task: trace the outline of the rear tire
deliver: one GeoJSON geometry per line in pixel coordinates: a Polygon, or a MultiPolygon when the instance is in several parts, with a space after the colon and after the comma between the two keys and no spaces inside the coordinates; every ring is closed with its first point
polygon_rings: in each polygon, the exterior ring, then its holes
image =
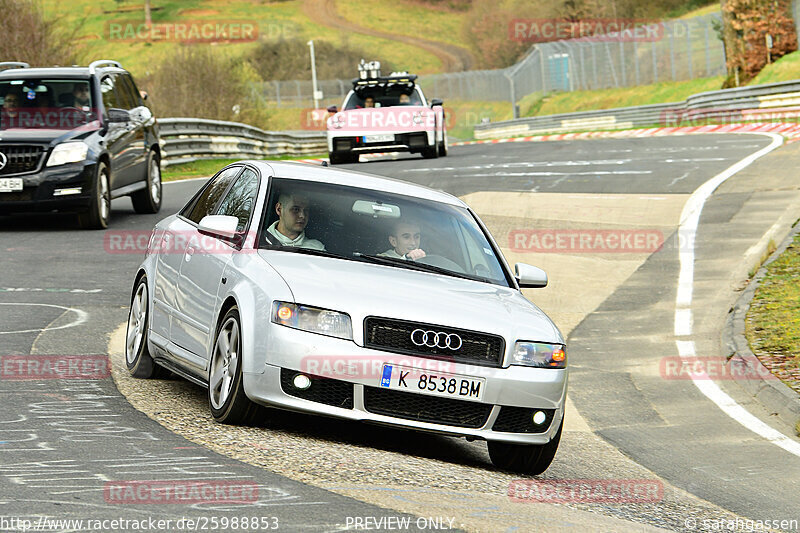
{"type": "Polygon", "coordinates": [[[146,188],[138,191],[131,195],[131,199],[134,210],[140,214],[154,214],[159,212],[162,200],[162,186],[160,164],[159,158],[154,151],[150,151],[147,160],[146,166],[147,170],[146,183],[146,188]]]}
{"type": "Polygon", "coordinates": [[[110,186],[110,173],[106,164],[102,161],[97,164],[96,174],[93,184],[92,196],[88,210],[79,214],[78,219],[79,225],[85,229],[107,229],[110,216],[110,207],[111,203],[110,186]]]}
{"type": "Polygon", "coordinates": [[[442,141],[439,146],[438,151],[438,155],[441,157],[446,157],[448,154],[448,141],[447,134],[446,130],[443,130],[443,137],[442,141]]]}
{"type": "Polygon", "coordinates": [[[133,377],[145,379],[159,377],[165,374],[164,370],[153,361],[148,349],[149,313],[149,295],[146,277],[142,276],[138,282],[133,293],[126,332],[125,354],[126,366],[129,372],[133,377]]]}
{"type": "Polygon", "coordinates": [[[520,445],[494,441],[488,441],[488,450],[492,463],[499,469],[527,475],[538,475],[546,471],[554,459],[561,437],[563,425],[563,418],[556,434],[551,441],[543,445],[520,445]]]}

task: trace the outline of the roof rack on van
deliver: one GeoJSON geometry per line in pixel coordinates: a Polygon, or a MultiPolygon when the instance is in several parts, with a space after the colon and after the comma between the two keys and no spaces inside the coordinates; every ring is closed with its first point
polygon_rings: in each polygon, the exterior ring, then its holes
{"type": "Polygon", "coordinates": [[[30,68],[29,64],[25,62],[0,62],[0,70],[4,70],[14,68],[30,68]]]}
{"type": "Polygon", "coordinates": [[[119,62],[111,60],[96,60],[89,65],[89,70],[90,74],[95,74],[96,69],[105,66],[113,66],[121,69],[123,68],[119,62]]]}

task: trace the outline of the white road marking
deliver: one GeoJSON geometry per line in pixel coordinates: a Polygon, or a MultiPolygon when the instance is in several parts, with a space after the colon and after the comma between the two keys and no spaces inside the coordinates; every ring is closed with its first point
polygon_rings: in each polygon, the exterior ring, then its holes
{"type": "Polygon", "coordinates": [[[0,331],[0,335],[5,334],[31,333],[58,330],[78,326],[84,323],[88,320],[88,313],[79,309],[50,304],[30,303],[0,303],[0,305],[15,306],[41,306],[62,309],[66,312],[70,312],[75,313],[76,317],[73,321],[65,325],[60,326],[35,329],[11,331],[0,331]]]}
{"type": "MultiPolygon", "coordinates": [[[[684,336],[692,334],[691,311],[693,278],[695,254],[694,247],[696,233],[700,215],[705,202],[716,189],[726,180],[755,161],[783,144],[783,136],[771,133],[763,133],[773,141],[766,147],[742,159],[721,173],[707,181],[694,192],[687,201],[682,212],[678,235],[686,238],[679,248],[680,270],[674,322],[676,336],[684,336]]],[[[800,458],[800,443],[784,435],[760,420],[738,404],[715,383],[710,379],[692,375],[692,381],[701,393],[717,405],[722,411],[745,427],[772,443],[800,458]]],[[[682,359],[696,356],[694,341],[676,340],[676,346],[682,359]]]]}

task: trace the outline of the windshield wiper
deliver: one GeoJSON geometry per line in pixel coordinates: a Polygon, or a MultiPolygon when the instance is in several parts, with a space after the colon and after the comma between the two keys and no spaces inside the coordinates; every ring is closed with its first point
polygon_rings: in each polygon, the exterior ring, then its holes
{"type": "Polygon", "coordinates": [[[336,254],[325,250],[290,246],[271,245],[263,246],[263,249],[283,251],[313,255],[343,259],[348,259],[340,254],[336,254]]]}
{"type": "Polygon", "coordinates": [[[411,260],[367,254],[363,254],[359,252],[355,252],[352,254],[356,257],[369,260],[376,263],[383,264],[421,271],[432,272],[475,281],[484,281],[484,279],[475,277],[460,273],[444,268],[411,260]]]}

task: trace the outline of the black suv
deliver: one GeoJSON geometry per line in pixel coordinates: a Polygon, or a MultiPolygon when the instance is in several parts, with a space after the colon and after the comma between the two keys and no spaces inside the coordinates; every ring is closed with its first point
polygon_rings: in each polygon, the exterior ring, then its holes
{"type": "Polygon", "coordinates": [[[160,166],[161,156],[157,121],[145,103],[146,94],[140,93],[130,74],[114,61],[100,60],[83,67],[31,68],[27,63],[13,62],[0,63],[0,97],[2,101],[0,112],[0,215],[28,211],[57,211],[77,212],[81,227],[105,229],[109,220],[111,198],[129,195],[137,213],[156,213],[160,210],[162,194],[160,166]]]}

